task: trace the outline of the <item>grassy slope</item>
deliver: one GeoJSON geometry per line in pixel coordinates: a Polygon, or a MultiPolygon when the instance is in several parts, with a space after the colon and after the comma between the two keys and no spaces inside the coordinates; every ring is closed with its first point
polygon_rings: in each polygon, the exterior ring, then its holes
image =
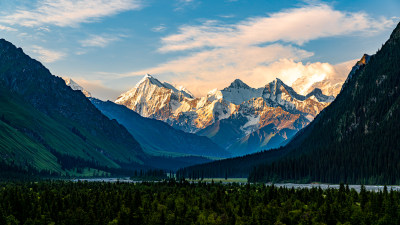
{"type": "MultiPolygon", "coordinates": [[[[107,166],[111,168],[128,167],[143,167],[144,161],[149,157],[142,150],[138,142],[130,135],[126,129],[115,121],[110,120],[94,107],[86,97],[80,91],[74,91],[60,78],[53,75],[39,62],[31,58],[7,41],[0,39],[0,100],[1,136],[0,163],[5,160],[9,163],[18,162],[18,165],[28,164],[40,169],[47,169],[51,171],[60,171],[60,167],[54,155],[50,153],[50,149],[62,154],[94,162],[100,166],[107,166]],[[29,151],[36,151],[35,155],[29,151]]],[[[76,162],[72,160],[69,164],[76,162]]]]}
{"type": "MultiPolygon", "coordinates": [[[[120,166],[94,149],[98,146],[107,148],[108,146],[86,132],[82,132],[87,138],[86,143],[63,124],[47,116],[35,109],[16,95],[8,92],[3,88],[0,91],[0,114],[7,122],[0,121],[0,153],[3,159],[9,162],[13,161],[17,164],[23,164],[27,162],[39,170],[44,169],[60,172],[62,167],[57,163],[57,159],[43,144],[43,142],[48,144],[52,148],[61,153],[89,160],[94,159],[102,165],[118,168],[120,166]]],[[[74,126],[79,128],[76,123],[74,126]]]]}

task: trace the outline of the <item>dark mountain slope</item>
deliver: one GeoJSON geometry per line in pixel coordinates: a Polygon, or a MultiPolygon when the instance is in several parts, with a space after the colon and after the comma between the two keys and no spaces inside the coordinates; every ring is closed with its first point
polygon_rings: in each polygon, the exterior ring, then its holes
{"type": "Polygon", "coordinates": [[[124,125],[131,134],[139,141],[141,145],[148,153],[156,155],[174,156],[185,155],[190,155],[206,157],[229,157],[229,153],[224,150],[206,137],[198,136],[194,134],[186,133],[180,130],[176,130],[164,122],[157,120],[142,117],[137,113],[123,106],[109,101],[105,102],[94,98],[90,98],[91,102],[105,115],[112,119],[116,119],[120,124],[124,125]]]}
{"type": "MultiPolygon", "coordinates": [[[[400,131],[400,23],[393,32],[390,38],[376,54],[367,60],[362,60],[356,65],[357,69],[351,73],[342,90],[333,103],[321,112],[311,124],[296,135],[290,143],[282,149],[264,153],[263,157],[269,159],[261,166],[251,162],[251,157],[234,161],[227,167],[219,170],[228,170],[241,162],[247,165],[247,169],[257,166],[249,176],[250,181],[286,181],[309,182],[315,181],[335,183],[343,182],[350,183],[379,183],[396,184],[400,183],[400,131]]],[[[194,172],[188,167],[184,173],[189,174],[194,172]]],[[[195,170],[205,169],[199,166],[195,170]]]]}
{"type": "Polygon", "coordinates": [[[74,162],[78,163],[80,159],[82,164],[87,164],[113,168],[140,166],[147,157],[138,143],[123,126],[105,116],[79,91],[73,91],[61,78],[53,76],[42,64],[23,53],[22,49],[16,47],[3,39],[0,39],[0,96],[1,100],[0,115],[2,119],[1,144],[0,154],[2,162],[7,164],[19,162],[17,166],[32,166],[39,170],[62,171],[61,167],[67,164],[71,169],[75,167],[74,162]]]}

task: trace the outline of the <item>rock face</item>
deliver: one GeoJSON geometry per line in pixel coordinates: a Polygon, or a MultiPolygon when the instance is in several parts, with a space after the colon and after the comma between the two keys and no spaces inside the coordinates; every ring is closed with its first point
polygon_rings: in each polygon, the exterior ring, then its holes
{"type": "Polygon", "coordinates": [[[237,78],[229,86],[221,90],[212,90],[205,97],[195,98],[190,92],[183,88],[177,88],[170,84],[161,82],[150,75],[145,75],[141,81],[132,89],[118,97],[115,103],[123,105],[145,117],[161,120],[180,130],[191,133],[207,136],[222,147],[228,150],[234,155],[246,154],[282,145],[298,131],[308,124],[319,112],[334,100],[334,96],[325,96],[320,89],[315,89],[306,96],[298,94],[290,87],[277,79],[260,88],[252,88],[237,78]]]}

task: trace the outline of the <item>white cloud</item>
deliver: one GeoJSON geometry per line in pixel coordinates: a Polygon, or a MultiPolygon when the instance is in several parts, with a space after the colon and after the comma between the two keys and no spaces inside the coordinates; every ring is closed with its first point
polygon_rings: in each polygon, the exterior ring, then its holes
{"type": "Polygon", "coordinates": [[[35,54],[38,55],[39,60],[43,62],[50,63],[57,61],[66,56],[66,54],[62,52],[46,49],[40,46],[35,45],[33,46],[31,51],[35,54]]]}
{"type": "Polygon", "coordinates": [[[76,26],[82,23],[94,22],[95,21],[102,17],[111,16],[124,11],[141,9],[142,5],[141,0],[39,0],[33,9],[20,9],[0,19],[0,21],[10,24],[17,24],[28,27],[39,26],[48,24],[62,27],[71,26],[76,26]]]}
{"type": "Polygon", "coordinates": [[[342,84],[345,80],[351,69],[355,64],[357,60],[351,60],[339,64],[333,65],[329,63],[323,63],[319,62],[302,64],[302,62],[296,62],[292,60],[282,59],[262,69],[262,73],[273,74],[279,74],[280,78],[290,85],[300,94],[306,95],[316,87],[320,88],[326,95],[337,95],[340,90],[342,84]]]}
{"type": "Polygon", "coordinates": [[[111,43],[120,39],[120,35],[116,36],[104,35],[89,35],[91,36],[87,39],[80,41],[80,43],[82,46],[83,47],[105,47],[111,43]]]}
{"type": "Polygon", "coordinates": [[[170,75],[170,81],[184,86],[190,89],[192,93],[198,96],[203,95],[213,88],[221,88],[227,85],[236,78],[239,78],[251,85],[257,87],[264,85],[268,81],[273,79],[279,74],[270,74],[262,71],[266,66],[281,58],[289,58],[297,60],[305,59],[313,55],[312,53],[290,46],[285,46],[278,44],[274,44],[263,47],[253,46],[243,47],[239,46],[235,48],[226,48],[216,49],[194,53],[192,55],[171,61],[153,68],[151,68],[122,75],[127,76],[140,75],[145,73],[170,75]]]}
{"type": "Polygon", "coordinates": [[[263,17],[256,17],[247,19],[236,24],[222,24],[217,21],[208,21],[198,26],[183,26],[179,29],[179,33],[162,38],[163,45],[160,49],[161,52],[179,51],[207,47],[227,47],[235,45],[256,45],[281,41],[288,42],[300,45],[304,43],[318,38],[354,34],[365,33],[369,34],[378,32],[393,25],[393,20],[384,18],[374,19],[367,14],[361,12],[353,13],[334,10],[331,6],[324,4],[317,4],[286,10],[263,17]]]}
{"type": "Polygon", "coordinates": [[[163,53],[176,52],[181,52],[186,55],[157,66],[126,74],[126,76],[151,73],[165,77],[170,81],[186,86],[197,96],[206,94],[208,90],[215,88],[222,88],[229,84],[234,78],[239,78],[254,87],[259,87],[278,77],[289,85],[304,74],[308,74],[317,80],[322,78],[318,75],[341,76],[346,76],[348,72],[338,71],[334,65],[326,63],[301,63],[314,53],[301,49],[303,43],[320,38],[344,35],[370,35],[391,27],[395,23],[390,19],[382,18],[376,19],[363,12],[345,12],[336,10],[326,4],[307,4],[302,7],[285,10],[262,17],[255,17],[233,24],[224,24],[219,21],[209,20],[199,25],[185,25],[179,28],[178,33],[162,38],[162,45],[158,50],[163,53]]]}
{"type": "Polygon", "coordinates": [[[17,31],[17,29],[11,27],[5,26],[0,24],[0,32],[1,30],[4,31],[17,31]]]}

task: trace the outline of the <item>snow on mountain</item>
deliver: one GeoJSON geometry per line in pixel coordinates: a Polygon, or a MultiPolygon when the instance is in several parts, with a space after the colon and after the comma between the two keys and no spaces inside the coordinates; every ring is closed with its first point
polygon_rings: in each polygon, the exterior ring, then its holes
{"type": "MultiPolygon", "coordinates": [[[[336,96],[339,94],[342,85],[347,77],[341,76],[335,76],[327,74],[316,74],[312,76],[307,74],[300,77],[292,84],[292,88],[299,94],[306,95],[312,91],[317,88],[321,90],[323,94],[331,96],[336,96]]],[[[347,64],[342,66],[346,68],[347,72],[347,64]]]]}
{"type": "Polygon", "coordinates": [[[62,77],[62,78],[65,82],[67,86],[69,86],[74,90],[78,90],[82,92],[86,97],[92,97],[90,92],[87,91],[82,87],[70,78],[68,78],[62,77]]]}
{"type": "MultiPolygon", "coordinates": [[[[283,129],[289,129],[294,133],[308,124],[321,110],[332,102],[335,97],[323,95],[321,90],[316,89],[305,96],[299,94],[279,79],[274,80],[261,88],[252,88],[239,79],[234,80],[229,86],[221,90],[212,90],[206,96],[199,98],[194,98],[190,92],[181,87],[177,87],[166,82],[162,83],[152,76],[147,74],[134,88],[120,96],[115,102],[128,107],[143,116],[158,119],[166,122],[176,128],[187,132],[200,134],[208,137],[227,149],[232,143],[219,143],[219,135],[226,137],[230,133],[229,140],[239,140],[268,125],[274,127],[266,130],[275,133],[267,135],[264,130],[259,145],[268,146],[269,135],[279,135],[279,131],[283,129]],[[222,123],[218,121],[227,121],[222,123]]],[[[287,132],[281,132],[283,136],[274,140],[287,140],[287,132]]]]}
{"type": "Polygon", "coordinates": [[[229,86],[219,91],[215,91],[214,95],[210,95],[210,97],[214,97],[218,99],[222,98],[229,102],[234,103],[232,104],[238,105],[245,101],[247,101],[253,98],[261,96],[262,92],[262,88],[255,89],[250,87],[239,79],[234,80],[229,86]]]}
{"type": "Polygon", "coordinates": [[[317,88],[316,88],[308,94],[307,93],[306,98],[313,97],[314,97],[318,100],[316,101],[323,102],[332,102],[335,98],[332,96],[327,96],[323,94],[321,89],[317,88]]]}
{"type": "Polygon", "coordinates": [[[321,93],[323,92],[318,92],[318,89],[315,90],[308,95],[305,96],[298,94],[289,86],[283,83],[280,79],[276,79],[265,86],[262,97],[267,100],[269,106],[274,107],[282,107],[286,111],[295,114],[299,113],[302,114],[308,118],[316,116],[319,112],[333,101],[334,97],[332,96],[326,96],[321,93]]]}
{"type": "Polygon", "coordinates": [[[117,98],[115,103],[124,105],[140,114],[145,117],[149,117],[164,120],[168,118],[181,106],[184,99],[190,100],[194,97],[190,94],[184,91],[176,89],[174,86],[168,83],[162,83],[151,75],[147,74],[135,85],[134,88],[126,92],[117,98]]]}

